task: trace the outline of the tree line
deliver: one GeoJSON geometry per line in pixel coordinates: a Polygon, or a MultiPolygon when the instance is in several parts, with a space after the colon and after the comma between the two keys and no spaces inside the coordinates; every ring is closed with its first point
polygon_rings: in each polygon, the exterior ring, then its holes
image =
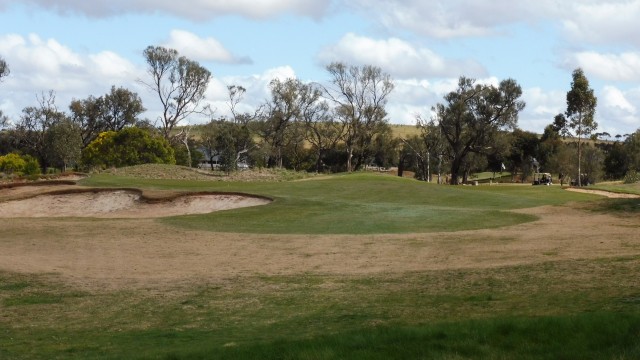
{"type": "MultiPolygon", "coordinates": [[[[497,173],[509,171],[512,181],[526,181],[535,172],[551,172],[558,180],[591,183],[600,180],[628,177],[640,168],[640,130],[617,141],[597,141],[595,115],[596,99],[582,70],[576,68],[567,98],[567,110],[551,119],[542,136],[517,128],[518,114],[525,108],[520,85],[513,79],[502,80],[497,86],[477,83],[474,79],[460,77],[457,88],[444,96],[443,101],[433,106],[428,117],[418,116],[416,134],[403,137],[394,136],[386,110],[388,99],[394,88],[393,79],[380,68],[368,65],[354,66],[338,62],[326,66],[328,80],[324,83],[305,83],[297,79],[273,80],[269,83],[270,97],[250,113],[237,111],[247,90],[240,85],[228,85],[227,103],[230,116],[216,116],[214,111],[203,104],[204,95],[212,76],[211,72],[196,62],[178,54],[176,50],[151,45],[143,51],[147,66],[147,77],[139,82],[156,96],[161,112],[156,120],[140,118],[146,110],[139,95],[125,88],[112,87],[107,94],[72,100],[65,111],[58,109],[53,92],[36,95],[37,104],[24,108],[19,120],[0,115],[0,162],[0,170],[19,169],[18,165],[7,166],[6,154],[20,155],[25,160],[35,159],[42,169],[89,169],[132,165],[150,162],[173,163],[188,166],[206,163],[223,171],[236,171],[240,165],[324,172],[355,171],[369,166],[398,168],[399,175],[411,170],[418,179],[453,184],[467,183],[473,173],[487,171],[497,173]],[[188,124],[193,115],[209,117],[209,122],[201,125],[188,124]]],[[[9,74],[9,65],[0,57],[0,81],[9,74]]]]}

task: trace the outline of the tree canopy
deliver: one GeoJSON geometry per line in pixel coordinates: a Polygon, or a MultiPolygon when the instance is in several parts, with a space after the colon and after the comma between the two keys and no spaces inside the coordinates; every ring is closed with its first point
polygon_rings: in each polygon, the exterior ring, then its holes
{"type": "Polygon", "coordinates": [[[10,74],[10,69],[5,59],[1,57],[0,58],[0,81],[2,81],[2,79],[10,74]]]}
{"type": "Polygon", "coordinates": [[[522,94],[521,87],[512,79],[502,80],[497,88],[493,85],[477,84],[474,79],[460,77],[458,84],[458,89],[449,93],[444,97],[445,103],[436,105],[435,110],[437,122],[449,146],[449,154],[451,158],[451,184],[459,184],[460,171],[467,156],[472,153],[482,153],[490,146],[497,132],[502,129],[512,129],[516,127],[519,112],[525,107],[525,103],[519,99],[522,94]]]}
{"type": "Polygon", "coordinates": [[[151,78],[151,83],[141,82],[157,95],[162,107],[162,114],[160,118],[162,133],[165,139],[171,140],[172,129],[192,114],[202,111],[199,107],[199,103],[203,99],[211,77],[211,72],[198,63],[183,56],[179,56],[176,50],[158,46],[148,46],[143,53],[148,66],[148,73],[151,78]]]}
{"type": "Polygon", "coordinates": [[[347,170],[352,171],[365,160],[365,150],[371,143],[381,123],[387,123],[387,113],[385,109],[389,95],[394,88],[394,84],[389,74],[383,72],[381,68],[369,65],[361,66],[351,66],[335,61],[326,68],[330,75],[330,86],[325,89],[325,95],[335,106],[335,115],[343,124],[343,141],[347,150],[347,170]],[[354,165],[353,161],[354,155],[358,156],[358,163],[354,165]]]}

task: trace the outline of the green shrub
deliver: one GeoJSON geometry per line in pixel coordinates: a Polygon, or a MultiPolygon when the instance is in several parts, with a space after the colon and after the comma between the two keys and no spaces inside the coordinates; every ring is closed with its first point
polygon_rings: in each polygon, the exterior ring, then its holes
{"type": "Polygon", "coordinates": [[[626,172],[623,182],[626,184],[632,184],[640,181],[640,173],[639,173],[635,170],[632,169],[626,172]]]}
{"type": "Polygon", "coordinates": [[[38,163],[37,159],[31,156],[27,155],[23,157],[26,163],[25,164],[23,172],[25,175],[32,176],[36,176],[40,174],[41,172],[40,164],[38,163]]]}
{"type": "Polygon", "coordinates": [[[82,157],[84,165],[91,167],[100,167],[104,168],[113,167],[120,167],[151,163],[155,163],[176,164],[174,150],[164,138],[154,136],[147,131],[139,128],[131,127],[133,128],[126,128],[118,132],[110,131],[102,133],[83,150],[82,157]]]}

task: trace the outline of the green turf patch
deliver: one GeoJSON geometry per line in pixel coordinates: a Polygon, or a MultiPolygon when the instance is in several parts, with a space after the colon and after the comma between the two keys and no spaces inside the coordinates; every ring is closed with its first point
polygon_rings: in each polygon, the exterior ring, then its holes
{"type": "Polygon", "coordinates": [[[639,183],[627,184],[617,183],[613,184],[607,183],[601,184],[597,184],[590,188],[596,189],[619,193],[637,194],[640,195],[640,181],[639,183]]]}
{"type": "Polygon", "coordinates": [[[85,184],[95,186],[119,186],[192,191],[218,191],[241,192],[267,196],[275,200],[269,205],[198,215],[181,216],[159,220],[173,225],[209,231],[283,234],[359,234],[452,231],[502,227],[535,220],[535,216],[514,213],[509,210],[593,199],[598,198],[590,195],[567,192],[557,187],[507,186],[459,186],[437,185],[408,179],[364,173],[331,176],[323,179],[288,182],[223,182],[156,180],[133,178],[123,178],[106,175],[95,176],[86,180],[85,184]]]}

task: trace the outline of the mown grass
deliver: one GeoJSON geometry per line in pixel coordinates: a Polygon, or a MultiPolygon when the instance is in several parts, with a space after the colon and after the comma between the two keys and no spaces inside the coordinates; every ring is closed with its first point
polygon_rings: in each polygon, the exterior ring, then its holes
{"type": "Polygon", "coordinates": [[[8,290],[0,290],[0,359],[208,359],[225,358],[256,359],[433,358],[437,359],[498,358],[596,359],[601,358],[635,359],[640,355],[640,295],[636,281],[640,273],[640,256],[609,259],[575,260],[489,269],[448,270],[365,276],[333,276],[304,274],[292,276],[250,276],[207,284],[175,284],[162,290],[148,289],[81,292],[48,277],[0,273],[0,280],[8,290]],[[45,293],[62,299],[55,303],[6,303],[6,299],[22,298],[45,293]],[[27,287],[9,285],[27,283],[27,287]]]}
{"type": "Polygon", "coordinates": [[[567,192],[557,187],[507,186],[444,186],[389,176],[364,173],[358,173],[304,181],[284,182],[224,182],[156,180],[98,175],[85,180],[84,184],[94,186],[119,186],[192,191],[234,191],[268,196],[274,199],[273,203],[266,206],[247,208],[202,215],[181,216],[162,220],[173,225],[205,230],[225,232],[323,234],[357,234],[426,232],[468,230],[506,226],[535,220],[534,216],[515,213],[507,210],[546,205],[554,205],[568,202],[595,199],[594,196],[567,192]]]}
{"type": "MultiPolygon", "coordinates": [[[[526,265],[363,275],[296,274],[292,275],[247,275],[203,282],[171,283],[146,288],[85,290],[64,283],[56,274],[19,274],[0,271],[0,359],[412,359],[640,359],[640,291],[636,283],[640,275],[640,256],[627,257],[555,261],[526,265]]],[[[360,233],[455,230],[495,226],[530,221],[530,217],[515,217],[508,210],[535,206],[589,200],[597,197],[563,191],[556,187],[506,186],[453,187],[432,185],[404,179],[363,174],[353,174],[318,180],[272,183],[155,180],[99,175],[86,180],[87,185],[193,191],[238,191],[269,196],[276,200],[271,205],[205,215],[177,217],[164,220],[176,225],[218,231],[325,233],[360,233]]]]}
{"type": "Polygon", "coordinates": [[[625,193],[636,194],[640,195],[640,182],[637,183],[629,184],[616,183],[612,184],[611,183],[597,184],[591,188],[620,193],[625,193]]]}

